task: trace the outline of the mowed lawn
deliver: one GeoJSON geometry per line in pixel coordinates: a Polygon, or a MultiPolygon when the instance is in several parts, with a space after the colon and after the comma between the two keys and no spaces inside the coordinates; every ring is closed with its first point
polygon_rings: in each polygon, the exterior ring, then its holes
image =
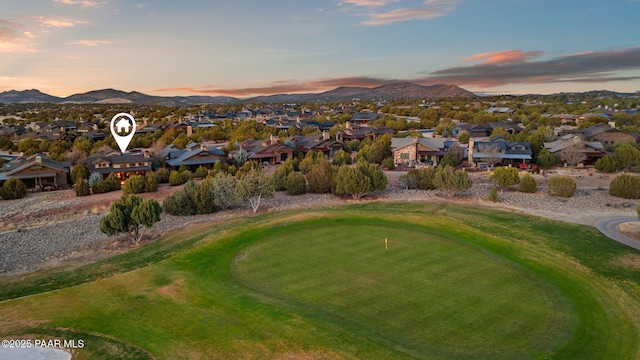
{"type": "Polygon", "coordinates": [[[604,238],[591,228],[560,223],[527,216],[459,206],[415,203],[370,203],[304,211],[266,214],[214,224],[172,235],[127,254],[84,267],[27,276],[20,281],[0,282],[0,315],[0,337],[84,339],[86,346],[75,351],[78,359],[138,358],[183,359],[351,358],[372,359],[424,358],[429,359],[517,359],[540,358],[636,359],[639,353],[640,270],[632,265],[640,253],[604,238]],[[39,288],[53,291],[38,293],[39,288]]]}

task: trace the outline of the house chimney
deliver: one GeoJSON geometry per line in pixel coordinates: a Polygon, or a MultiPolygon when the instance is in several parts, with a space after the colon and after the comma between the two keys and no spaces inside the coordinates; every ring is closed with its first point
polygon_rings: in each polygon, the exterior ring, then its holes
{"type": "Polygon", "coordinates": [[[186,131],[187,129],[187,134],[186,132],[187,137],[188,137],[192,136],[193,132],[193,129],[191,125],[188,125],[186,131]]]}
{"type": "Polygon", "coordinates": [[[208,150],[206,146],[204,144],[200,144],[200,148],[202,151],[206,151],[208,150]]]}
{"type": "Polygon", "coordinates": [[[473,138],[471,138],[469,139],[468,148],[468,160],[469,164],[473,164],[473,154],[474,142],[473,138]]]}
{"type": "Polygon", "coordinates": [[[328,130],[324,130],[322,133],[322,140],[325,141],[330,139],[330,132],[328,130]]]}
{"type": "Polygon", "coordinates": [[[347,121],[345,125],[346,127],[346,129],[350,129],[351,131],[352,127],[352,123],[349,121],[347,121]]]}
{"type": "Polygon", "coordinates": [[[273,145],[278,143],[279,142],[279,138],[278,137],[273,135],[272,133],[270,136],[270,144],[273,145]]]}

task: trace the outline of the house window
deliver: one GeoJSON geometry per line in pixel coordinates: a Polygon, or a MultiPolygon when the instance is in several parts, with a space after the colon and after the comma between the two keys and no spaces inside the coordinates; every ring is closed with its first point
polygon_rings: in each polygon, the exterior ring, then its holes
{"type": "Polygon", "coordinates": [[[404,160],[409,160],[409,153],[401,153],[401,159],[404,160]]]}

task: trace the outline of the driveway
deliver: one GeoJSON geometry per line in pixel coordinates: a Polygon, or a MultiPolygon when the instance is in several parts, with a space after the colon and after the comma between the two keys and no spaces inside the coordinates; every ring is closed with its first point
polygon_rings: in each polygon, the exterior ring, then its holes
{"type": "Polygon", "coordinates": [[[639,242],[628,237],[618,231],[617,226],[620,224],[628,222],[634,222],[638,221],[638,217],[636,216],[634,217],[625,217],[609,218],[600,220],[596,222],[595,226],[601,233],[610,238],[614,240],[638,250],[640,250],[640,242],[639,242]]]}

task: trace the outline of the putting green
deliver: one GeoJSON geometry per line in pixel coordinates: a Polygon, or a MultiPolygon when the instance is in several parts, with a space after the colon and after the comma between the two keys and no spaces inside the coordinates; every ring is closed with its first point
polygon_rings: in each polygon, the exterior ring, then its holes
{"type": "Polygon", "coordinates": [[[539,277],[533,272],[506,258],[453,238],[444,237],[410,224],[368,219],[333,219],[298,222],[260,235],[260,240],[237,255],[231,269],[240,281],[257,291],[325,311],[385,338],[412,352],[447,357],[469,357],[514,358],[552,353],[569,339],[576,327],[576,315],[568,297],[550,282],[539,277]]]}

